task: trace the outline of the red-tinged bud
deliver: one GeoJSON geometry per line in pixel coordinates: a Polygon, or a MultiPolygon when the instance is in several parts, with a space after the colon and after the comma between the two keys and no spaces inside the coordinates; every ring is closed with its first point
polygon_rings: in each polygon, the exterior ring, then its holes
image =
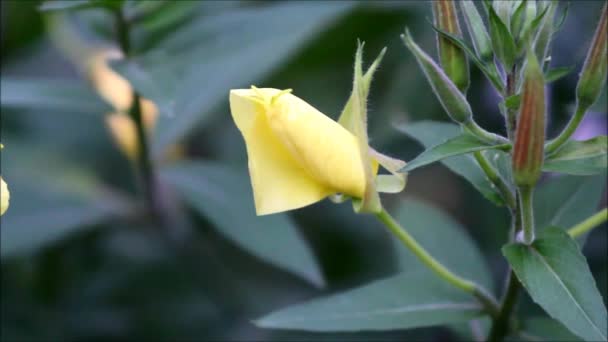
{"type": "MultiPolygon", "coordinates": [[[[444,71],[461,92],[465,93],[469,85],[469,72],[468,63],[464,52],[457,46],[448,39],[439,34],[437,34],[438,48],[440,63],[444,71]]],[[[462,33],[460,27],[456,10],[456,6],[453,0],[436,0],[432,2],[432,7],[435,25],[440,29],[453,35],[458,37],[462,37],[462,33]]]]}
{"type": "Polygon", "coordinates": [[[545,85],[542,70],[533,51],[529,50],[527,56],[527,61],[524,73],[524,81],[522,89],[522,94],[520,110],[515,137],[512,160],[515,183],[519,186],[533,186],[537,181],[540,176],[544,157],[545,129],[545,85]]]}
{"type": "Polygon", "coordinates": [[[580,76],[576,91],[578,104],[582,108],[588,108],[597,100],[606,81],[608,59],[607,55],[608,47],[608,35],[607,20],[608,4],[605,4],[603,8],[601,18],[598,24],[593,41],[590,47],[584,64],[580,76]]]}

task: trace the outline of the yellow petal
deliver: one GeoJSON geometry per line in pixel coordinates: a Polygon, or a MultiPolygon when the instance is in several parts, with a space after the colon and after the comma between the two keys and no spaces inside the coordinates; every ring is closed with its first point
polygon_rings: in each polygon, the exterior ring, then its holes
{"type": "Polygon", "coordinates": [[[122,58],[121,52],[114,49],[103,49],[94,53],[90,58],[88,65],[88,74],[91,82],[100,95],[118,111],[125,112],[129,110],[132,100],[132,89],[128,81],[115,72],[108,64],[109,60],[122,58]]]}
{"type": "Polygon", "coordinates": [[[365,191],[365,178],[356,138],[344,128],[302,100],[291,94],[284,94],[274,97],[282,92],[276,89],[232,90],[230,94],[231,111],[236,124],[243,135],[247,146],[249,166],[257,213],[261,215],[294,209],[314,203],[333,193],[341,192],[359,198],[365,191]]]}
{"type": "Polygon", "coordinates": [[[0,176],[0,216],[4,214],[8,208],[9,206],[10,194],[7,186],[4,180],[0,176]]]}

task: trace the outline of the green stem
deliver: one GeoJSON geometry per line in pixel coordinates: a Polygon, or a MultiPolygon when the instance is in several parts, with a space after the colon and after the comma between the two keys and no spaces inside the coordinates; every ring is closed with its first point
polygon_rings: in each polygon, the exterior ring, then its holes
{"type": "Polygon", "coordinates": [[[587,232],[605,222],[608,220],[608,208],[604,208],[604,209],[593,215],[576,225],[568,229],[568,233],[571,237],[575,238],[587,232]]]}
{"type": "Polygon", "coordinates": [[[509,273],[505,292],[502,299],[499,312],[498,317],[494,320],[488,336],[487,341],[491,342],[500,341],[508,334],[511,324],[511,314],[516,304],[520,288],[519,283],[512,269],[509,273]]]}
{"type": "Polygon", "coordinates": [[[472,119],[462,124],[464,128],[470,133],[475,136],[482,141],[491,144],[507,144],[511,142],[502,136],[487,131],[481,127],[472,119]]]}
{"type": "Polygon", "coordinates": [[[453,286],[477,297],[484,306],[491,316],[498,313],[498,306],[494,299],[483,289],[470,280],[463,278],[455,274],[426,251],[385,209],[375,215],[416,257],[432,271],[441,278],[453,286]]]}
{"type": "Polygon", "coordinates": [[[513,208],[517,205],[513,193],[507,184],[503,179],[498,173],[496,169],[491,165],[487,159],[483,154],[481,150],[476,152],[474,152],[474,156],[479,165],[484,172],[488,178],[497,188],[500,192],[508,207],[513,208]]]}
{"type": "Polygon", "coordinates": [[[523,238],[522,242],[528,245],[534,241],[535,235],[533,208],[532,201],[533,203],[533,188],[528,186],[519,187],[519,192],[521,215],[521,220],[523,232],[523,238]]]}
{"type": "MultiPolygon", "coordinates": [[[[517,109],[511,109],[507,108],[505,115],[506,119],[507,135],[510,141],[514,141],[517,117],[517,109]]],[[[514,65],[512,70],[507,76],[506,86],[505,91],[506,92],[504,97],[505,99],[515,94],[516,88],[515,90],[517,79],[517,67],[518,66],[514,65]]]]}
{"type": "MultiPolygon", "coordinates": [[[[148,209],[151,213],[156,213],[157,205],[155,187],[155,178],[153,165],[150,154],[145,126],[143,119],[141,104],[141,96],[133,89],[132,96],[132,102],[129,114],[135,123],[137,140],[139,145],[137,151],[137,166],[140,175],[142,192],[148,209]]],[[[117,39],[124,55],[128,58],[131,53],[131,49],[129,35],[129,25],[121,9],[115,10],[117,39]]]]}
{"type": "Polygon", "coordinates": [[[583,107],[578,104],[575,113],[564,129],[556,138],[551,141],[546,145],[545,150],[546,154],[550,154],[560,148],[572,135],[576,131],[586,112],[587,107],[583,107]]]}

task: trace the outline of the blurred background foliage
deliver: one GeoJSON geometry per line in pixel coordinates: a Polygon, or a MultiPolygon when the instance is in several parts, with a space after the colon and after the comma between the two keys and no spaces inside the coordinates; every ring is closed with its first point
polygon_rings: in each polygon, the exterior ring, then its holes
{"type": "MultiPolygon", "coordinates": [[[[95,93],[83,72],[83,55],[95,48],[114,45],[113,18],[101,10],[39,13],[39,1],[2,0],[1,43],[2,175],[11,189],[11,206],[1,223],[1,337],[3,341],[108,338],[227,340],[440,340],[460,338],[457,329],[420,329],[382,333],[317,334],[256,329],[251,320],[289,304],[353,287],[394,274],[399,268],[407,268],[386,231],[370,217],[353,215],[350,205],[335,205],[327,201],[284,215],[255,219],[246,171],[246,150],[228,110],[228,90],[252,85],[289,89],[335,119],[351,91],[352,66],[357,37],[365,42],[368,62],[386,45],[389,49],[371,88],[369,134],[376,149],[409,161],[423,149],[419,144],[394,129],[396,123],[447,119],[411,55],[404,48],[398,36],[407,24],[425,50],[435,51],[434,33],[429,24],[430,4],[420,1],[293,1],[133,1],[130,9],[138,21],[132,36],[135,58],[111,65],[160,107],[161,117],[151,141],[155,155],[160,160],[167,145],[182,144],[187,162],[164,162],[161,175],[163,203],[179,223],[165,229],[134,215],[136,190],[128,160],[119,152],[103,121],[109,107],[95,93]]],[[[483,252],[497,285],[507,266],[498,249],[507,237],[508,219],[506,211],[485,200],[471,185],[438,163],[410,174],[406,191],[398,196],[385,196],[388,208],[431,237],[434,223],[454,225],[467,231],[483,252]]],[[[554,43],[552,65],[581,67],[602,2],[577,0],[554,43]]],[[[503,132],[504,126],[496,104],[498,99],[477,69],[472,66],[472,85],[468,96],[479,123],[487,129],[503,132]]],[[[572,112],[577,71],[550,85],[549,137],[555,136],[572,112]]],[[[547,194],[575,202],[572,208],[593,211],[599,197],[605,207],[605,186],[579,185],[574,179],[560,190],[559,181],[551,175],[545,180],[554,187],[547,194]]],[[[584,249],[603,297],[607,298],[606,229],[595,229],[584,249]]],[[[589,138],[606,132],[606,91],[577,133],[577,138],[589,138]]],[[[527,299],[519,308],[529,314],[542,312],[527,299]]]]}

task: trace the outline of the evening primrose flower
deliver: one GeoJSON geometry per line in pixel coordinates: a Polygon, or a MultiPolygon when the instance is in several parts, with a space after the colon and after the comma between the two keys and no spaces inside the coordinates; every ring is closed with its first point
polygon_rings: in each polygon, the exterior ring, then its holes
{"type": "Polygon", "coordinates": [[[235,89],[230,91],[230,105],[233,118],[246,143],[251,181],[257,215],[276,213],[306,206],[332,195],[341,194],[353,199],[357,211],[378,212],[381,208],[377,192],[397,192],[402,190],[405,184],[404,176],[396,173],[405,163],[382,155],[369,147],[367,142],[365,102],[373,72],[379,63],[381,55],[364,76],[361,69],[362,46],[360,44],[355,65],[355,88],[339,121],[334,121],[303,100],[292,94],[291,89],[283,90],[268,88],[235,89]],[[379,165],[382,165],[394,174],[377,176],[379,165]]]}
{"type": "MultiPolygon", "coordinates": [[[[7,185],[0,175],[0,216],[4,214],[8,208],[9,207],[10,193],[8,189],[7,185]]],[[[2,143],[0,144],[0,151],[3,147],[2,143]]]]}
{"type": "MultiPolygon", "coordinates": [[[[136,126],[130,115],[128,114],[133,100],[133,91],[129,82],[118,74],[108,64],[109,60],[122,58],[121,52],[114,49],[102,49],[92,54],[87,66],[87,71],[90,81],[101,97],[109,103],[114,108],[115,112],[111,113],[106,116],[106,124],[119,148],[129,159],[133,161],[137,159],[139,145],[137,139],[136,126]]],[[[147,99],[141,98],[140,103],[142,114],[143,123],[147,133],[150,134],[154,130],[158,115],[158,110],[155,104],[147,99]]]]}

